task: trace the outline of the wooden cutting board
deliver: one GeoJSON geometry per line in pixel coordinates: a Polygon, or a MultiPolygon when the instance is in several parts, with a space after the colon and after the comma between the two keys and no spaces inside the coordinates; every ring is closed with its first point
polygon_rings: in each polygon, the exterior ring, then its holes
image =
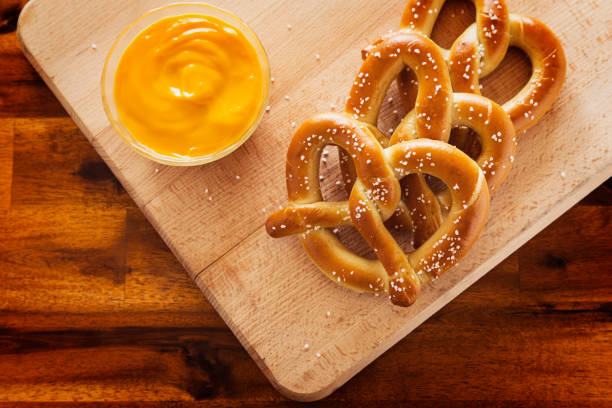
{"type": "MultiPolygon", "coordinates": [[[[521,137],[512,173],[493,198],[489,221],[476,246],[460,265],[425,287],[416,305],[405,309],[393,307],[385,299],[353,293],[332,283],[313,266],[295,237],[273,240],[266,235],[263,226],[267,214],[285,203],[284,158],[292,132],[291,121],[299,123],[315,113],[329,110],[332,104],[341,107],[360,64],[360,49],[385,32],[398,26],[405,0],[368,1],[322,0],[251,0],[210,0],[214,4],[234,11],[255,29],[269,54],[274,81],[271,92],[271,109],[253,137],[239,150],[219,162],[194,168],[174,168],[157,165],[132,152],[112,130],[102,108],[99,83],[105,55],[122,28],[147,10],[169,2],[161,0],[124,1],[120,0],[33,0],[23,10],[19,23],[19,36],[24,52],[84,133],[272,383],[287,397],[309,401],[328,395],[500,262],[612,174],[612,124],[609,101],[612,94],[611,27],[612,4],[605,0],[558,0],[552,1],[508,0],[511,12],[534,16],[550,25],[564,43],[568,59],[568,77],[560,98],[542,121],[521,137]]],[[[516,52],[494,77],[487,80],[485,90],[493,99],[509,96],[508,89],[516,89],[525,78],[525,70],[516,52]]],[[[392,125],[400,119],[389,103],[381,120],[392,125]]],[[[465,17],[449,9],[444,11],[451,26],[465,17]]],[[[442,26],[438,35],[450,35],[442,26]]]]}

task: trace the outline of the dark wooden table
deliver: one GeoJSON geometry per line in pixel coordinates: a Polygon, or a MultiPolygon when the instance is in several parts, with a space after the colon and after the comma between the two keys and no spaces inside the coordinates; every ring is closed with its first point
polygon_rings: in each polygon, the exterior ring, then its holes
{"type": "MultiPolygon", "coordinates": [[[[294,405],[275,391],[209,304],[20,52],[14,32],[20,1],[0,0],[0,401],[22,401],[18,406],[32,406],[41,401],[109,401],[130,401],[134,405],[157,405],[156,401],[199,401],[204,406],[258,407],[294,405]]],[[[612,406],[612,182],[608,181],[406,338],[320,404],[324,406],[501,405],[612,406]]],[[[182,403],[166,403],[162,406],[182,406],[182,403]]]]}

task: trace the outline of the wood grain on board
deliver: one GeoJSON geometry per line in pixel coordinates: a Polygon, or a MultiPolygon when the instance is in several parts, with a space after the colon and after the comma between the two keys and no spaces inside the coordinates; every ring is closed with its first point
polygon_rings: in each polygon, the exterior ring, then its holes
{"type": "MultiPolygon", "coordinates": [[[[291,134],[290,123],[342,104],[360,63],[359,50],[382,33],[397,26],[404,1],[366,2],[347,10],[345,2],[312,0],[302,2],[299,8],[289,1],[274,2],[225,0],[214,3],[237,12],[259,35],[269,55],[275,81],[271,95],[271,110],[254,136],[237,152],[214,164],[188,169],[159,166],[131,152],[111,129],[100,105],[99,82],[104,56],[121,29],[141,13],[165,2],[79,1],[34,0],[21,15],[19,34],[25,53],[58,99],[268,378],[284,394],[297,399],[317,399],[328,394],[408,333],[610,176],[612,143],[606,106],[610,87],[607,13],[588,13],[588,6],[611,7],[604,2],[585,1],[582,8],[559,1],[541,3],[509,1],[511,11],[535,16],[549,24],[565,44],[569,65],[568,81],[559,99],[544,119],[520,138],[516,164],[510,176],[493,199],[489,223],[474,249],[462,264],[425,289],[418,303],[410,309],[391,308],[385,300],[342,290],[322,276],[306,257],[296,239],[269,240],[262,227],[266,214],[285,202],[284,156],[291,134]]],[[[125,282],[130,270],[121,268],[131,256],[128,249],[139,241],[138,229],[128,229],[129,207],[112,214],[101,220],[96,208],[104,205],[82,190],[78,199],[92,204],[77,217],[90,217],[92,225],[116,225],[118,237],[106,236],[109,230],[74,231],[76,237],[82,234],[80,246],[61,248],[66,259],[77,259],[87,241],[93,249],[77,275],[101,303],[126,300],[125,282]],[[116,287],[91,284],[87,263],[98,258],[107,276],[90,275],[120,283],[116,287]],[[94,249],[99,240],[117,241],[107,252],[94,249]]],[[[487,80],[486,94],[497,100],[526,77],[524,68],[515,68],[523,59],[515,52],[498,74],[487,80]]],[[[24,116],[34,116],[57,109],[51,98],[33,99],[32,107],[22,101],[37,96],[26,88],[15,86],[15,98],[2,98],[2,106],[12,113],[12,104],[25,105],[24,116]]],[[[52,138],[49,159],[73,165],[61,150],[74,148],[52,138]]],[[[48,216],[58,235],[70,226],[61,209],[48,216]]],[[[38,281],[41,296],[67,284],[59,275],[49,281],[38,281]]],[[[24,165],[29,172],[28,149],[22,150],[26,156],[13,160],[11,172],[0,176],[14,181],[12,174],[24,165]]],[[[473,318],[487,312],[489,303],[505,302],[505,292],[517,288],[500,286],[501,295],[488,300],[473,318]]],[[[90,292],[74,292],[74,313],[92,299],[90,292]]],[[[15,140],[16,119],[8,119],[2,140],[15,140]]],[[[44,124],[60,135],[67,122],[53,119],[44,124]]],[[[549,284],[534,277],[515,274],[537,286],[549,284]]],[[[397,121],[388,105],[383,121],[397,121]]],[[[146,255],[137,252],[141,265],[153,263],[146,255]]],[[[26,204],[41,198],[33,193],[25,196],[26,204]]],[[[147,362],[160,358],[156,353],[141,357],[147,362]]],[[[137,286],[146,288],[150,281],[144,275],[137,286]]],[[[44,266],[45,258],[35,257],[30,261],[44,266]]],[[[53,197],[55,191],[43,187],[43,192],[53,197]]],[[[36,301],[23,296],[24,305],[36,301]]],[[[409,377],[417,367],[405,368],[409,377]]],[[[536,308],[549,311],[546,302],[536,308]]],[[[117,353],[128,352],[118,344],[117,353]]],[[[27,226],[28,215],[24,213],[22,221],[27,226]]],[[[439,36],[450,35],[440,28],[439,36]]]]}

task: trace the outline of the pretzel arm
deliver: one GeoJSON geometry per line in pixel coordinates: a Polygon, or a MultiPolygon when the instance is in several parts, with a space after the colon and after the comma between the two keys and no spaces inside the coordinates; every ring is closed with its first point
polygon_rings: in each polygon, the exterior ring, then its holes
{"type": "MultiPolygon", "coordinates": [[[[534,18],[511,14],[509,22],[509,45],[522,49],[530,59],[532,67],[532,75],[528,83],[510,100],[503,105],[504,110],[510,115],[517,134],[532,126],[545,114],[559,94],[566,72],[566,58],[561,43],[551,30],[544,24],[534,18]]],[[[495,66],[486,65],[486,69],[478,66],[479,56],[479,43],[473,39],[476,32],[476,26],[472,25],[452,47],[449,57],[449,64],[451,72],[451,78],[455,92],[463,92],[480,94],[479,78],[487,75],[494,70],[495,66]]]]}
{"type": "Polygon", "coordinates": [[[517,95],[503,105],[504,110],[509,114],[514,124],[517,134],[532,126],[548,111],[560,92],[566,73],[566,58],[562,45],[554,33],[543,23],[533,18],[511,14],[510,37],[511,45],[522,49],[530,58],[532,66],[532,75],[530,80],[517,95]]]}
{"type": "Polygon", "coordinates": [[[344,112],[361,121],[376,127],[382,102],[391,83],[405,67],[410,67],[417,77],[419,85],[415,110],[416,121],[415,126],[418,136],[447,141],[450,131],[450,115],[452,96],[449,74],[444,60],[436,44],[428,38],[413,32],[395,32],[383,37],[376,47],[368,54],[354,82],[344,112]]]}
{"type": "Polygon", "coordinates": [[[350,214],[348,208],[348,202],[324,202],[313,204],[309,204],[283,208],[270,215],[266,222],[266,229],[269,235],[275,238],[298,234],[311,230],[321,228],[332,228],[340,226],[351,225],[350,214]]]}
{"type": "Polygon", "coordinates": [[[427,184],[425,179],[422,174],[409,174],[401,181],[405,188],[404,200],[409,214],[411,218],[411,227],[414,235],[413,239],[415,247],[420,247],[439,227],[443,221],[443,212],[437,197],[427,184]]]}
{"type": "Polygon", "coordinates": [[[455,93],[454,98],[454,105],[452,123],[452,127],[468,127],[475,131],[481,142],[481,152],[475,160],[483,171],[490,191],[493,194],[506,177],[511,167],[516,148],[516,140],[514,127],[508,116],[500,105],[484,97],[469,93],[455,93]]]}
{"type": "MultiPolygon", "coordinates": [[[[353,162],[349,154],[344,149],[339,149],[339,159],[341,175],[345,190],[348,195],[351,193],[353,185],[357,178],[356,170],[353,162]]],[[[388,146],[390,138],[373,125],[364,123],[363,125],[365,130],[370,132],[377,140],[383,148],[388,146]]]]}
{"type": "Polygon", "coordinates": [[[349,200],[352,221],[365,240],[374,250],[379,260],[385,268],[389,281],[387,290],[392,303],[401,306],[408,306],[414,303],[420,291],[420,282],[405,254],[384,225],[379,213],[374,203],[370,200],[368,192],[361,182],[357,180],[349,200]]]}
{"type": "MultiPolygon", "coordinates": [[[[410,217],[410,212],[404,201],[405,200],[400,200],[396,209],[392,216],[386,222],[387,227],[392,229],[401,231],[406,230],[413,231],[413,223],[411,215],[410,217]]],[[[403,180],[399,182],[402,186],[402,190],[404,190],[403,180]]]]}
{"type": "Polygon", "coordinates": [[[333,233],[325,229],[308,232],[300,235],[300,240],[306,252],[319,269],[326,276],[333,281],[354,291],[361,292],[385,293],[388,286],[388,276],[383,266],[378,259],[371,260],[357,255],[345,247],[333,233]]]}

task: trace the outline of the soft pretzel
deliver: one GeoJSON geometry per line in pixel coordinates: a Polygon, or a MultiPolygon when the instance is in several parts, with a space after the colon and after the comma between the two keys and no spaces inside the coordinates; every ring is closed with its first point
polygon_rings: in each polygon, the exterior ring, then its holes
{"type": "MultiPolygon", "coordinates": [[[[482,168],[491,192],[495,191],[509,172],[516,146],[514,128],[505,111],[495,102],[476,94],[452,93],[446,66],[439,48],[432,41],[417,33],[400,31],[386,35],[366,50],[364,63],[353,85],[345,111],[373,126],[376,125],[380,105],[396,71],[403,72],[404,68],[394,63],[395,55],[407,53],[413,58],[403,61],[417,76],[417,93],[415,106],[398,125],[390,139],[382,142],[385,146],[419,138],[429,138],[448,142],[451,128],[468,127],[474,130],[480,139],[482,148],[476,160],[482,168]],[[364,83],[363,78],[371,80],[364,83]]],[[[401,203],[392,223],[399,228],[411,228],[414,234],[414,245],[418,247],[440,226],[450,205],[450,194],[448,188],[437,194],[432,193],[423,176],[411,175],[402,180],[403,189],[408,191],[405,202],[401,203]]],[[[342,160],[341,165],[346,185],[352,186],[354,171],[349,161],[342,160]]]]}
{"type": "MultiPolygon", "coordinates": [[[[528,83],[511,99],[502,105],[505,111],[509,114],[517,134],[532,126],[545,114],[559,94],[565,77],[566,65],[565,53],[560,42],[553,32],[543,23],[533,18],[508,13],[505,0],[472,0],[476,9],[476,22],[467,28],[456,40],[450,50],[441,49],[449,68],[454,91],[480,94],[479,79],[493,72],[499,65],[505,56],[510,45],[523,50],[531,60],[532,68],[532,76],[528,83]]],[[[400,28],[417,31],[429,37],[445,0],[409,0],[403,14],[400,28]]],[[[412,108],[415,90],[412,73],[404,71],[399,77],[402,99],[408,110],[412,108]]]]}
{"type": "Polygon", "coordinates": [[[356,291],[387,292],[395,305],[408,306],[416,300],[422,284],[437,277],[452,266],[469,251],[485,223],[489,205],[488,190],[484,175],[476,163],[458,149],[443,142],[424,139],[400,143],[384,150],[368,126],[345,115],[337,114],[323,114],[306,121],[293,136],[287,157],[287,187],[289,195],[289,205],[271,215],[266,222],[267,232],[275,238],[299,233],[302,244],[313,261],[329,278],[356,291]],[[406,255],[383,224],[393,213],[400,200],[400,188],[398,180],[410,173],[431,174],[458,188],[452,190],[452,206],[443,224],[418,250],[406,255]],[[323,148],[331,143],[346,150],[354,162],[357,178],[348,202],[323,203],[319,182],[319,161],[323,148]],[[354,224],[364,238],[377,254],[379,260],[371,260],[358,256],[346,248],[329,228],[354,224]]]}
{"type": "MultiPolygon", "coordinates": [[[[275,237],[299,233],[306,251],[321,270],[339,283],[359,291],[387,292],[394,304],[406,306],[414,302],[423,283],[438,276],[453,265],[469,250],[485,223],[488,210],[488,189],[484,173],[470,157],[447,143],[453,122],[462,123],[463,115],[455,113],[472,99],[484,98],[470,95],[454,103],[448,71],[437,46],[429,39],[417,33],[402,32],[388,35],[366,59],[353,85],[344,115],[334,114],[319,115],[303,124],[294,135],[287,154],[287,187],[289,195],[289,206],[271,215],[266,224],[268,233],[275,237]],[[429,174],[439,178],[453,188],[449,190],[448,215],[416,251],[406,255],[382,223],[400,213],[409,221],[408,209],[402,201],[399,180],[408,176],[429,174]],[[421,79],[417,105],[392,137],[397,143],[383,151],[389,140],[376,127],[378,113],[388,86],[406,66],[411,67],[421,79]],[[340,146],[350,160],[354,178],[348,202],[323,203],[319,185],[319,160],[323,148],[330,144],[340,146]],[[378,261],[367,260],[349,251],[328,228],[353,224],[377,254],[378,261]],[[425,135],[421,140],[413,140],[412,133],[425,135]]],[[[496,115],[501,109],[482,103],[488,107],[481,119],[496,127],[505,120],[511,132],[512,126],[504,113],[500,120],[496,115]]],[[[503,156],[514,143],[510,140],[490,146],[489,152],[495,156],[503,156]]]]}
{"type": "Polygon", "coordinates": [[[559,42],[546,26],[532,19],[508,14],[504,0],[473,0],[477,10],[477,21],[460,36],[450,50],[444,50],[428,38],[445,0],[410,0],[405,10],[400,31],[385,36],[364,50],[364,62],[354,82],[343,114],[322,114],[309,119],[296,131],[288,150],[286,175],[289,205],[271,215],[266,222],[267,232],[274,237],[298,234],[310,258],[331,279],[356,291],[386,292],[394,304],[406,307],[415,301],[423,283],[435,278],[458,262],[470,250],[486,221],[490,193],[497,189],[509,171],[516,146],[515,129],[522,130],[534,123],[549,107],[558,94],[565,72],[565,58],[559,42]],[[509,44],[523,48],[533,61],[532,79],[518,95],[502,106],[479,95],[479,78],[493,71],[505,57],[509,44]],[[342,172],[350,197],[344,202],[323,202],[319,181],[319,162],[324,147],[331,144],[340,147],[342,172]],[[403,101],[409,112],[390,137],[377,129],[379,111],[389,85],[395,78],[399,78],[403,101]],[[353,224],[377,255],[377,260],[364,259],[347,249],[330,229],[353,224]],[[448,142],[451,128],[470,127],[481,139],[481,151],[475,161],[448,142]],[[407,254],[401,249],[385,224],[415,231],[416,250],[407,254]],[[426,182],[425,173],[443,181],[447,188],[435,195],[426,182]]]}

